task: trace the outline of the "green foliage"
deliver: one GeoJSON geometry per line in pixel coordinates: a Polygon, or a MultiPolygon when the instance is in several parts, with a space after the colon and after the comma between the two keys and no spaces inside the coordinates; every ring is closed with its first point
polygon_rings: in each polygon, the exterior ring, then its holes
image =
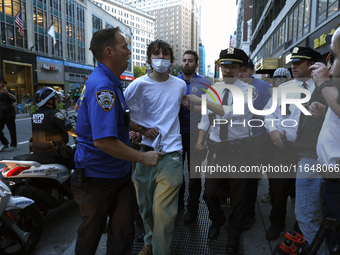
{"type": "Polygon", "coordinates": [[[146,67],[144,66],[140,67],[138,66],[134,66],[133,69],[134,77],[137,78],[146,74],[146,67]]]}
{"type": "Polygon", "coordinates": [[[170,74],[174,76],[179,76],[182,72],[182,67],[180,66],[171,66],[170,69],[170,74]]]}

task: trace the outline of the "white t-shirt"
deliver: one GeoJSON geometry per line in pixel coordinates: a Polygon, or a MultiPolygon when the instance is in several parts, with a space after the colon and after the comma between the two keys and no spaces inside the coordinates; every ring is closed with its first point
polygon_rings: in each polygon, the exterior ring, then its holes
{"type": "Polygon", "coordinates": [[[157,82],[149,78],[147,74],[133,81],[125,90],[124,94],[127,105],[130,111],[131,120],[147,128],[157,128],[159,131],[159,135],[154,139],[143,136],[142,143],[152,147],[156,150],[160,151],[164,154],[176,151],[182,152],[182,145],[180,131],[180,125],[178,116],[180,109],[180,105],[183,97],[186,93],[186,83],[182,80],[171,75],[169,77],[165,82],[157,82]]]}
{"type": "Polygon", "coordinates": [[[323,125],[319,135],[317,145],[317,149],[318,161],[322,164],[324,164],[328,166],[331,165],[335,168],[336,161],[340,161],[340,118],[334,113],[330,107],[329,107],[327,111],[323,125]]]}

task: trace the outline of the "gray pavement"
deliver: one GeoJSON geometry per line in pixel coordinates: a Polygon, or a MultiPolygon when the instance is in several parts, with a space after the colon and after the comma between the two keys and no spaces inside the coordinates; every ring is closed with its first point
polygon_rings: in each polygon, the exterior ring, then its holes
{"type": "MultiPolygon", "coordinates": [[[[207,238],[208,231],[210,224],[207,207],[202,198],[201,201],[197,222],[188,225],[183,223],[184,209],[179,213],[176,221],[172,249],[172,254],[181,255],[214,255],[225,254],[225,248],[227,240],[226,225],[221,228],[221,234],[217,240],[209,242],[207,238]]],[[[256,221],[251,229],[242,233],[242,249],[239,254],[250,255],[271,255],[275,247],[284,240],[283,232],[280,237],[280,238],[274,241],[269,241],[265,239],[265,231],[270,225],[269,217],[271,206],[269,202],[265,203],[261,201],[261,196],[268,193],[268,180],[266,176],[259,182],[258,197],[256,205],[256,221]]],[[[286,223],[286,231],[293,229],[294,221],[295,223],[294,209],[291,200],[288,199],[286,223]]],[[[97,250],[96,255],[102,255],[106,254],[106,234],[103,234],[97,250]]],[[[143,243],[137,242],[135,241],[132,254],[135,255],[142,249],[143,243]]],[[[70,255],[74,254],[75,240],[65,251],[62,255],[70,255]]],[[[230,210],[227,202],[223,207],[224,207],[227,216],[230,210]]]]}

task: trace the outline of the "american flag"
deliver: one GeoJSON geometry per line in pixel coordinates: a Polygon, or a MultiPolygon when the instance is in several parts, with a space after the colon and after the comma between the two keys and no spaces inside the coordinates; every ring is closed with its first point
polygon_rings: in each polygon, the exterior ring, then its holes
{"type": "Polygon", "coordinates": [[[230,40],[229,47],[234,47],[235,37],[231,35],[230,36],[230,40]]]}
{"type": "Polygon", "coordinates": [[[15,24],[19,25],[18,26],[18,31],[21,36],[24,37],[24,33],[23,24],[21,11],[20,11],[15,20],[15,24]]]}

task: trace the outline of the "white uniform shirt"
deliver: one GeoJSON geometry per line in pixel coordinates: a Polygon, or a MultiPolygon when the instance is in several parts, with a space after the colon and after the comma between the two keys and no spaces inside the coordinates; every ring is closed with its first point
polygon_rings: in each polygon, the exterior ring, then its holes
{"type": "Polygon", "coordinates": [[[318,161],[322,164],[326,164],[327,166],[331,165],[335,165],[337,160],[340,160],[340,118],[333,112],[331,108],[328,108],[318,139],[317,145],[317,149],[318,161]]]}
{"type": "MultiPolygon", "coordinates": [[[[294,79],[283,84],[278,87],[278,99],[277,103],[278,105],[275,111],[271,114],[264,116],[264,121],[266,129],[269,134],[275,130],[279,130],[280,132],[284,132],[288,141],[293,142],[296,140],[299,121],[301,112],[300,109],[293,104],[289,105],[290,114],[286,113],[286,115],[281,115],[281,89],[285,88],[289,90],[289,88],[302,88],[303,82],[298,80],[294,79]],[[289,121],[289,119],[295,120],[297,122],[289,121]],[[295,127],[294,125],[297,123],[295,127]]],[[[309,93],[312,94],[315,88],[315,84],[313,80],[309,79],[306,83],[308,86],[309,93]]],[[[300,99],[302,93],[289,93],[286,98],[293,99],[300,99]]],[[[272,97],[268,102],[264,109],[268,109],[272,107],[272,97]]]]}
{"type": "Polygon", "coordinates": [[[170,75],[167,81],[163,82],[157,82],[149,78],[147,74],[133,81],[125,90],[124,93],[125,100],[130,112],[131,120],[146,128],[157,128],[160,134],[154,139],[143,136],[142,140],[142,144],[147,145],[164,154],[176,151],[182,152],[182,145],[180,132],[179,113],[182,99],[186,92],[187,87],[184,81],[174,76],[170,75]]]}
{"type": "MultiPolygon", "coordinates": [[[[224,116],[220,116],[216,114],[216,119],[223,119],[228,120],[228,124],[216,124],[215,127],[211,125],[210,129],[209,129],[210,123],[208,114],[212,113],[209,109],[207,115],[202,115],[201,121],[198,125],[198,128],[205,131],[209,130],[209,135],[209,139],[215,142],[221,142],[220,135],[220,125],[228,125],[228,141],[246,138],[251,136],[251,128],[248,124],[248,121],[252,118],[252,114],[248,107],[248,88],[256,89],[253,86],[243,82],[241,80],[237,80],[233,85],[241,89],[244,96],[244,114],[240,115],[233,115],[233,105],[232,103],[233,99],[232,94],[229,90],[228,105],[223,105],[224,116]],[[234,124],[238,122],[240,124],[234,124]]],[[[224,84],[224,82],[216,83],[212,86],[220,96],[222,101],[225,93],[225,88],[218,86],[224,84]]],[[[216,102],[219,102],[216,95],[210,89],[207,94],[211,93],[214,97],[216,102]]],[[[213,102],[213,100],[209,95],[206,99],[213,102]]]]}

